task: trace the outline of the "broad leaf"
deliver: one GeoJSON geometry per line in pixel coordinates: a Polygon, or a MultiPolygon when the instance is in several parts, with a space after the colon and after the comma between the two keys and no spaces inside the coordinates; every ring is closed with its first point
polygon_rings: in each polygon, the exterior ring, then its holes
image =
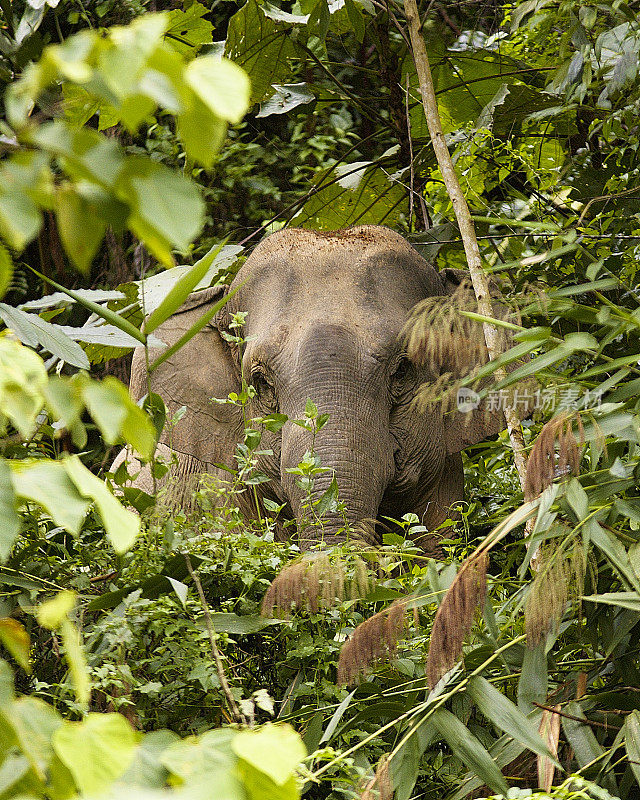
{"type": "Polygon", "coordinates": [[[68,474],[81,495],[94,501],[101,517],[108,538],[117,553],[124,553],[129,549],[135,540],[140,530],[140,520],[137,515],[123,507],[108,489],[105,483],[94,475],[85,467],[77,456],[66,457],[62,462],[68,474]]]}
{"type": "Polygon", "coordinates": [[[295,56],[295,51],[290,38],[288,25],[268,17],[255,0],[250,0],[234,15],[229,22],[224,54],[243,68],[249,76],[251,83],[251,103],[261,102],[271,90],[271,86],[276,83],[283,83],[293,74],[292,63],[295,56]]]}
{"type": "Polygon", "coordinates": [[[507,782],[493,759],[477,738],[471,733],[466,725],[458,719],[455,715],[443,708],[439,708],[431,717],[433,724],[449,746],[454,754],[466,765],[473,770],[480,779],[498,793],[506,795],[509,789],[507,782]]]}
{"type": "Polygon", "coordinates": [[[166,266],[174,266],[170,248],[185,250],[201,229],[204,219],[204,204],[195,185],[185,177],[156,162],[139,157],[128,159],[119,179],[116,189],[118,196],[132,205],[133,213],[129,220],[129,226],[145,243],[152,253],[166,266]]]}
{"type": "Polygon", "coordinates": [[[238,123],[242,118],[248,109],[250,96],[250,84],[246,72],[232,61],[211,55],[198,58],[190,63],[185,72],[185,79],[204,104],[215,114],[220,118],[231,123],[238,123]]]}
{"type": "Polygon", "coordinates": [[[136,735],[132,727],[123,716],[113,713],[90,713],[80,722],[66,722],[54,732],[52,741],[55,752],[72,774],[80,793],[88,795],[98,795],[108,789],[114,780],[123,774],[133,760],[136,747],[136,735]]]}
{"type": "Polygon", "coordinates": [[[56,326],[34,315],[0,302],[0,317],[22,342],[32,347],[40,346],[45,350],[69,364],[82,369],[89,369],[90,365],[87,356],[79,345],[71,339],[56,326]]]}
{"type": "Polygon", "coordinates": [[[209,271],[211,265],[222,248],[222,244],[212,249],[201,259],[182,275],[165,296],[156,309],[152,311],[145,321],[143,329],[146,334],[151,333],[180,308],[188,297],[209,271]]]}
{"type": "Polygon", "coordinates": [[[549,750],[539,733],[537,726],[520,711],[515,704],[485,679],[477,675],[470,680],[467,691],[482,713],[486,717],[501,730],[519,741],[526,747],[533,752],[546,757],[553,758],[553,754],[549,750]]]}
{"type": "Polygon", "coordinates": [[[67,254],[77,268],[84,273],[88,271],[102,241],[106,227],[105,221],[98,216],[96,206],[72,185],[66,184],[59,187],[56,193],[56,219],[61,240],[67,254]]]}
{"type": "Polygon", "coordinates": [[[13,487],[17,497],[37,503],[50,515],[54,522],[73,534],[78,534],[91,502],[81,495],[67,473],[62,462],[41,459],[30,461],[11,461],[13,487]]]}
{"type": "Polygon", "coordinates": [[[232,749],[238,756],[259,771],[265,773],[277,786],[283,786],[292,778],[296,767],[307,755],[306,749],[299,735],[288,725],[268,723],[258,730],[252,731],[242,731],[235,736],[232,742],[232,749]]]}
{"type": "Polygon", "coordinates": [[[265,117],[274,115],[287,113],[300,105],[309,103],[315,100],[315,96],[308,87],[306,83],[284,84],[283,85],[277,84],[272,85],[276,92],[269,99],[262,103],[257,117],[265,117]]]}
{"type": "Polygon", "coordinates": [[[0,562],[6,561],[15,542],[20,532],[20,519],[16,510],[16,503],[10,468],[3,458],[0,462],[0,562]]]}

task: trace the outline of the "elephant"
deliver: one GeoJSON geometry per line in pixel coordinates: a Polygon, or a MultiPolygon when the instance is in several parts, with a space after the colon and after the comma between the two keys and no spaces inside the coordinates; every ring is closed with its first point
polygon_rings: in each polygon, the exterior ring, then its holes
{"type": "MultiPolygon", "coordinates": [[[[238,443],[243,441],[245,423],[239,406],[211,401],[240,391],[242,374],[254,389],[248,416],[256,418],[276,411],[289,417],[281,430],[262,434],[258,467],[270,480],[246,495],[245,513],[256,516],[255,500],[261,505],[265,497],[283,506],[277,536],[285,536],[285,522],[302,517],[305,495],[291,472],[310,448],[311,433],[291,421],[303,417],[309,397],[329,420],[315,437],[314,452],[326,469],[313,483],[312,498],[322,497],[335,474],[344,511],[327,513],[321,530],[308,525],[300,535],[300,548],[307,549],[321,538],[326,544],[342,541],[345,524],[415,513],[430,532],[446,519],[451,505],[464,497],[461,450],[505,428],[503,413],[485,414],[473,410],[465,421],[460,412],[444,414],[440,408],[418,410],[412,401],[418,385],[434,381],[447,365],[431,364],[419,367],[409,361],[400,334],[411,310],[424,298],[450,296],[461,282],[461,270],[438,271],[399,234],[383,226],[365,225],[329,232],[289,227],[263,238],[242,266],[230,286],[197,292],[156,333],[169,346],[184,334],[223,293],[238,288],[211,322],[149,376],[151,390],[163,396],[170,414],[185,405],[185,416],[160,440],[160,452],[174,451],[177,471],[183,477],[204,472],[228,478],[238,443]],[[237,330],[229,327],[237,312],[246,312],[242,349],[233,340],[237,330]]],[[[130,388],[135,400],[145,395],[149,388],[143,348],[134,353],[130,388]]],[[[376,525],[362,527],[364,541],[375,542],[376,525]]],[[[148,489],[149,474],[141,471],[136,485],[148,489]]],[[[428,552],[433,538],[427,535],[418,543],[428,552]]]]}

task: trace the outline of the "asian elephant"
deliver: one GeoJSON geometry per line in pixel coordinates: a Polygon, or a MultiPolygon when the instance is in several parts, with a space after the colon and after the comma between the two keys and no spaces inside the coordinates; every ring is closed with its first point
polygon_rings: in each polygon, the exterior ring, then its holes
{"type": "MultiPolygon", "coordinates": [[[[292,229],[281,230],[262,240],[241,268],[230,288],[240,287],[209,325],[151,374],[151,390],[163,396],[170,414],[186,405],[186,415],[162,441],[161,450],[170,442],[181,476],[203,472],[225,475],[215,464],[233,468],[236,445],[243,440],[244,423],[238,406],[211,402],[240,390],[240,370],[257,391],[248,416],[257,417],[277,410],[292,419],[303,418],[308,397],[330,418],[315,440],[315,452],[329,470],[317,478],[313,491],[317,497],[326,491],[334,473],[351,523],[415,512],[431,530],[446,518],[449,506],[463,497],[463,471],[460,450],[505,427],[502,413],[493,413],[487,421],[479,410],[465,423],[460,412],[419,411],[411,404],[418,384],[435,380],[441,369],[438,364],[417,368],[407,360],[399,335],[413,307],[425,298],[450,295],[460,282],[459,270],[436,271],[401,235],[381,226],[362,226],[332,232],[292,229]],[[237,346],[225,339],[233,313],[247,312],[242,335],[247,339],[241,355],[237,346]]],[[[277,433],[265,432],[260,448],[274,453],[260,456],[259,468],[271,481],[258,485],[258,497],[286,504],[281,516],[298,519],[304,495],[287,469],[297,466],[310,446],[310,433],[290,421],[277,433]]],[[[196,293],[156,333],[170,346],[220,297],[225,288],[196,293]]],[[[148,392],[142,348],[133,358],[131,389],[136,400],[148,392]]],[[[344,518],[329,513],[322,536],[331,543],[344,518]]],[[[301,546],[308,547],[319,534],[306,527],[301,546]]],[[[144,489],[144,470],[136,481],[144,489]]],[[[372,526],[365,536],[375,537],[372,526]]]]}

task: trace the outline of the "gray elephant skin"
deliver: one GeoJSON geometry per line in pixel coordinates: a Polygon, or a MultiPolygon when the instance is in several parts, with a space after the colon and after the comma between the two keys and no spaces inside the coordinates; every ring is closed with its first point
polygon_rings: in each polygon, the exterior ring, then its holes
{"type": "MultiPolygon", "coordinates": [[[[427,297],[451,295],[461,280],[457,270],[438,272],[402,236],[384,227],[363,226],[331,232],[286,228],[262,240],[241,268],[230,288],[241,287],[211,323],[151,375],[151,389],[163,397],[170,415],[184,405],[187,413],[161,441],[160,454],[168,455],[169,441],[180,477],[209,472],[228,479],[229,475],[214,465],[236,468],[234,453],[245,432],[241,414],[236,406],[211,402],[240,390],[241,373],[257,390],[248,413],[253,418],[277,411],[291,419],[302,418],[309,397],[330,420],[316,436],[315,451],[328,471],[317,477],[313,491],[316,498],[326,491],[335,473],[349,524],[415,512],[430,531],[446,519],[450,505],[463,497],[463,471],[460,451],[504,427],[504,415],[475,413],[466,421],[459,412],[444,414],[437,409],[420,412],[411,404],[418,386],[446,370],[446,364],[417,368],[408,362],[399,335],[413,307],[427,297]],[[235,312],[247,312],[243,335],[248,340],[242,352],[223,337],[235,312]]],[[[310,445],[310,433],[288,421],[278,433],[265,432],[260,447],[273,453],[260,457],[259,469],[271,479],[257,487],[259,503],[265,497],[285,506],[281,518],[300,518],[305,495],[287,470],[299,464],[310,445]]],[[[196,293],[158,331],[159,338],[170,346],[223,294],[225,288],[196,293]]],[[[320,536],[334,543],[345,518],[337,514],[328,514],[322,532],[306,527],[301,545],[306,548],[320,536]]],[[[131,388],[135,400],[148,392],[143,348],[138,349],[133,358],[131,388]]],[[[135,482],[148,490],[149,471],[142,470],[135,482]]],[[[256,515],[250,494],[246,493],[246,513],[256,515]]],[[[423,547],[432,547],[431,539],[425,536],[423,547]]]]}

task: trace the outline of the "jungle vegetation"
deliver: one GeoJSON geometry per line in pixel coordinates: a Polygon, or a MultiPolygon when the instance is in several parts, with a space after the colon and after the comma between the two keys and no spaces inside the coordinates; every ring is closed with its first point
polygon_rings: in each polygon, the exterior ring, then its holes
{"type": "MultiPolygon", "coordinates": [[[[478,235],[484,271],[499,279],[510,312],[497,320],[513,337],[501,362],[521,361],[506,378],[492,380],[495,364],[457,382],[500,404],[517,379],[534,378],[533,414],[522,422],[529,467],[523,492],[506,432],[465,452],[466,500],[441,528],[443,559],[426,558],[410,539],[421,521],[407,514],[371,551],[346,545],[302,559],[296,543],[273,542],[274,504],[259,524],[242,520],[233,499],[259,479],[251,459],[260,442],[260,423],[249,423],[237,473],[226,486],[195,486],[192,509],[175,508],[169,497],[124,488],[125,472],[107,473],[117,448],[127,443],[162,476],[169,466],[153,458],[159,430],[179,423],[156,394],[136,406],[126,388],[130,350],[153,343],[153,332],[195,287],[229,282],[254,243],[285,224],[332,230],[358,223],[384,223],[403,234],[440,268],[466,266],[461,239],[428,134],[402,4],[391,0],[238,0],[0,0],[0,550],[0,799],[112,797],[145,800],[165,797],[288,800],[299,798],[461,798],[471,797],[635,798],[640,793],[640,371],[638,258],[640,246],[640,3],[562,0],[420,2],[419,9],[444,132],[478,235]],[[299,578],[296,607],[278,608],[274,579],[295,569],[299,578]]],[[[320,421],[311,397],[303,423],[311,432],[320,421]]],[[[300,464],[300,482],[309,487],[316,465],[300,464]]]]}

